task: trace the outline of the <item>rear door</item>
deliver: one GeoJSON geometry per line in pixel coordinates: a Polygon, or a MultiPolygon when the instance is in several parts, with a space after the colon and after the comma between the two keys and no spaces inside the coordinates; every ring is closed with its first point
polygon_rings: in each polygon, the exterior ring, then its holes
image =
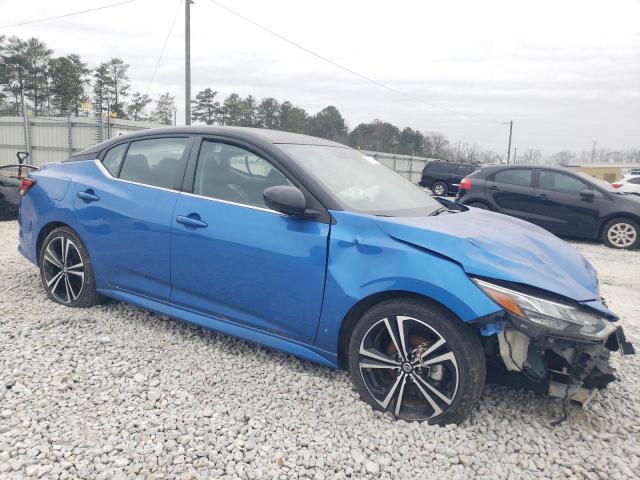
{"type": "Polygon", "coordinates": [[[270,209],[264,204],[262,193],[267,187],[294,184],[264,152],[225,141],[205,138],[190,161],[184,192],[180,194],[174,211],[171,253],[172,303],[190,308],[218,319],[310,343],[314,340],[322,303],[327,258],[328,224],[284,215],[270,209]]]}
{"type": "Polygon", "coordinates": [[[493,209],[501,213],[513,216],[530,221],[534,221],[534,216],[532,210],[536,202],[535,192],[533,187],[534,169],[530,168],[506,168],[496,172],[488,177],[485,186],[487,199],[489,200],[493,209]]]}
{"type": "Polygon", "coordinates": [[[536,192],[537,202],[534,210],[536,214],[538,224],[554,233],[561,235],[575,236],[595,238],[599,231],[600,219],[598,203],[602,197],[599,191],[576,176],[571,174],[552,170],[540,169],[536,192]],[[586,198],[579,193],[584,190],[591,192],[593,196],[586,198]]]}
{"type": "Polygon", "coordinates": [[[107,283],[106,288],[120,289],[167,301],[170,296],[170,237],[173,211],[178,195],[177,189],[181,182],[191,141],[187,136],[173,136],[142,139],[117,145],[102,153],[101,160],[90,173],[74,183],[74,206],[96,271],[107,283]]]}

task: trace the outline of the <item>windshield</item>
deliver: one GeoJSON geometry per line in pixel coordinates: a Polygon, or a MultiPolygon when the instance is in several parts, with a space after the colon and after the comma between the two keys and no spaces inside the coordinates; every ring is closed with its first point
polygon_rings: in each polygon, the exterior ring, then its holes
{"type": "Polygon", "coordinates": [[[427,216],[442,209],[442,205],[423,190],[373,158],[353,149],[337,147],[308,145],[282,144],[278,146],[295,160],[310,174],[321,182],[339,201],[347,210],[385,216],[427,216]]]}
{"type": "Polygon", "coordinates": [[[585,179],[606,191],[612,193],[620,193],[611,186],[611,184],[603,180],[594,177],[583,172],[577,172],[577,175],[585,179]]]}

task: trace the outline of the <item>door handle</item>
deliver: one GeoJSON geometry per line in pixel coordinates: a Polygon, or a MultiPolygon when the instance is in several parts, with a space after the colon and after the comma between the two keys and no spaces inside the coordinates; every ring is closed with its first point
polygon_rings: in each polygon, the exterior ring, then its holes
{"type": "Polygon", "coordinates": [[[204,228],[208,227],[208,224],[200,219],[199,215],[195,214],[190,214],[193,216],[186,216],[178,215],[176,218],[176,222],[184,225],[189,228],[204,228]]]}
{"type": "Polygon", "coordinates": [[[77,192],[77,196],[87,202],[90,202],[97,201],[101,198],[92,191],[93,190],[87,190],[85,191],[81,191],[77,192]]]}
{"type": "Polygon", "coordinates": [[[538,194],[537,197],[538,199],[543,200],[547,200],[548,198],[549,197],[545,194],[538,194]]]}
{"type": "Polygon", "coordinates": [[[496,191],[499,190],[499,187],[495,185],[492,185],[487,188],[490,190],[496,191]]]}

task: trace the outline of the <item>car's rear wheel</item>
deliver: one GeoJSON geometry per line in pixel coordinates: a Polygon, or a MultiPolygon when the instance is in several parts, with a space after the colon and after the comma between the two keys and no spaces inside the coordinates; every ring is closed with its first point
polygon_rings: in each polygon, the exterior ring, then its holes
{"type": "Polygon", "coordinates": [[[94,275],[92,265],[87,251],[83,243],[74,231],[66,226],[55,229],[47,235],[40,250],[39,263],[42,283],[50,299],[58,303],[72,307],[88,307],[103,302],[105,298],[96,292],[94,275]]]}
{"type": "Polygon", "coordinates": [[[603,242],[610,247],[620,249],[632,249],[640,247],[640,226],[633,220],[625,218],[617,218],[607,222],[603,229],[603,242]]]}
{"type": "Polygon", "coordinates": [[[478,401],[484,387],[486,372],[485,358],[477,332],[442,307],[415,299],[400,299],[382,302],[366,312],[354,328],[349,344],[349,366],[352,379],[362,399],[378,410],[388,412],[397,418],[409,421],[427,421],[433,424],[459,423],[465,419],[478,401]]]}
{"type": "Polygon", "coordinates": [[[446,183],[441,182],[437,182],[433,185],[432,190],[433,194],[437,196],[446,196],[448,192],[448,189],[446,183]]]}

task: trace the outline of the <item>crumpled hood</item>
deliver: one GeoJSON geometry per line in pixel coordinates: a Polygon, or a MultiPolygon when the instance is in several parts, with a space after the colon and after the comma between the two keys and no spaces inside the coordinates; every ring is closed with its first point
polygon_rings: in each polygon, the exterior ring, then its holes
{"type": "Polygon", "coordinates": [[[595,270],[574,247],[543,229],[528,222],[493,212],[472,208],[465,212],[426,217],[379,217],[375,220],[384,232],[395,239],[432,251],[458,262],[468,274],[528,285],[561,295],[579,302],[594,301],[600,303],[595,270]]]}

